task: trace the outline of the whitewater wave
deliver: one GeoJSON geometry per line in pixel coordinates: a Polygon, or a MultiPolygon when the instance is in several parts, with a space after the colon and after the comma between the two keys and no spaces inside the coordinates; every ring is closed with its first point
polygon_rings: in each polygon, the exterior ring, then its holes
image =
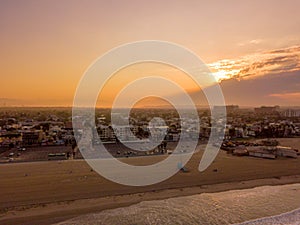
{"type": "Polygon", "coordinates": [[[119,208],[82,216],[60,223],[60,225],[91,224],[103,224],[107,225],[112,224],[121,224],[128,225],[139,224],[139,225],[170,224],[225,224],[294,224],[300,225],[300,184],[289,184],[291,185],[271,186],[258,187],[250,189],[237,190],[215,193],[206,193],[189,196],[172,198],[164,200],[145,201],[128,207],[119,208]]]}
{"type": "Polygon", "coordinates": [[[247,221],[236,225],[278,225],[299,225],[300,223],[300,208],[296,209],[286,213],[283,213],[279,215],[268,217],[261,218],[256,220],[247,221]]]}

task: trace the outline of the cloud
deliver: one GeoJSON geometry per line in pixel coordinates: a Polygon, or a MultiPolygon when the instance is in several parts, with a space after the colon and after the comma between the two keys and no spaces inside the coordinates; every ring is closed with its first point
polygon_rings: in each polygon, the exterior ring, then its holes
{"type": "Polygon", "coordinates": [[[263,41],[260,39],[255,39],[253,40],[252,40],[248,43],[253,44],[259,44],[263,41]]]}
{"type": "Polygon", "coordinates": [[[293,71],[295,72],[282,73],[270,74],[267,76],[260,76],[255,79],[243,79],[239,81],[234,78],[226,80],[221,81],[220,84],[227,104],[237,104],[246,106],[269,105],[300,105],[300,71],[293,71]]]}
{"type": "MultiPolygon", "coordinates": [[[[300,69],[299,71],[271,74],[267,76],[259,76],[254,79],[241,79],[240,81],[234,78],[223,80],[218,84],[221,87],[226,104],[236,104],[242,106],[252,106],[269,105],[292,106],[300,106],[300,69]]],[[[214,89],[215,87],[211,86],[201,90],[192,90],[188,92],[195,104],[199,106],[207,106],[208,104],[204,91],[208,94],[210,88],[214,89]]],[[[186,104],[180,96],[183,93],[179,93],[176,97],[179,105],[183,106],[186,104]]]]}
{"type": "Polygon", "coordinates": [[[238,46],[242,46],[253,45],[257,45],[262,43],[264,41],[261,39],[252,39],[254,40],[245,41],[247,42],[242,42],[238,43],[238,46]]]}
{"type": "Polygon", "coordinates": [[[293,46],[291,47],[285,48],[262,52],[248,55],[235,59],[228,59],[222,60],[212,63],[208,65],[212,71],[218,81],[232,78],[245,79],[268,74],[273,74],[291,72],[300,70],[300,46],[293,46]]]}
{"type": "Polygon", "coordinates": [[[289,93],[278,93],[268,95],[271,97],[276,97],[282,99],[295,100],[299,100],[300,98],[300,92],[291,92],[289,93]]]}

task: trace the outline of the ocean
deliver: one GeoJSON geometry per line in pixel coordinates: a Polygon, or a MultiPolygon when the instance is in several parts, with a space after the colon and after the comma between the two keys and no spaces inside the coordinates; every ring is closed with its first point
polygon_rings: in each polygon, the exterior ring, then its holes
{"type": "Polygon", "coordinates": [[[76,225],[80,224],[93,225],[111,225],[109,224],[117,225],[121,224],[128,225],[152,225],[161,224],[166,225],[185,224],[241,224],[245,225],[260,224],[283,224],[300,225],[300,184],[291,184],[287,185],[258,187],[250,189],[238,190],[234,190],[216,193],[205,193],[191,196],[179,197],[162,200],[147,201],[132,205],[132,206],[103,211],[99,213],[90,214],[71,219],[67,221],[59,223],[59,225],[76,225]]]}

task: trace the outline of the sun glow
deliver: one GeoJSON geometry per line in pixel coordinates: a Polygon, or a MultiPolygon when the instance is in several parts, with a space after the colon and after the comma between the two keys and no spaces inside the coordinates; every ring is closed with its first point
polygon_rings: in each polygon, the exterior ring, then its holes
{"type": "Polygon", "coordinates": [[[219,82],[222,80],[230,78],[229,77],[229,71],[221,70],[219,71],[217,71],[212,73],[213,75],[214,77],[215,75],[216,80],[219,82]]]}

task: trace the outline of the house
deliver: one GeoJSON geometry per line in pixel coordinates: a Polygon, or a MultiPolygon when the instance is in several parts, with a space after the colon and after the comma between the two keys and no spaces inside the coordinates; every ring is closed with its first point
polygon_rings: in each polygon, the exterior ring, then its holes
{"type": "Polygon", "coordinates": [[[275,155],[276,150],[277,149],[273,147],[259,146],[250,146],[252,147],[247,147],[247,150],[249,154],[249,156],[264,158],[271,159],[275,159],[276,157],[276,153],[275,155]]]}
{"type": "Polygon", "coordinates": [[[38,131],[27,131],[22,133],[22,143],[24,146],[33,145],[38,145],[39,143],[40,132],[38,131]]]}
{"type": "Polygon", "coordinates": [[[277,148],[276,155],[278,156],[289,157],[293,158],[297,158],[297,150],[295,150],[290,147],[277,146],[277,148]]]}

